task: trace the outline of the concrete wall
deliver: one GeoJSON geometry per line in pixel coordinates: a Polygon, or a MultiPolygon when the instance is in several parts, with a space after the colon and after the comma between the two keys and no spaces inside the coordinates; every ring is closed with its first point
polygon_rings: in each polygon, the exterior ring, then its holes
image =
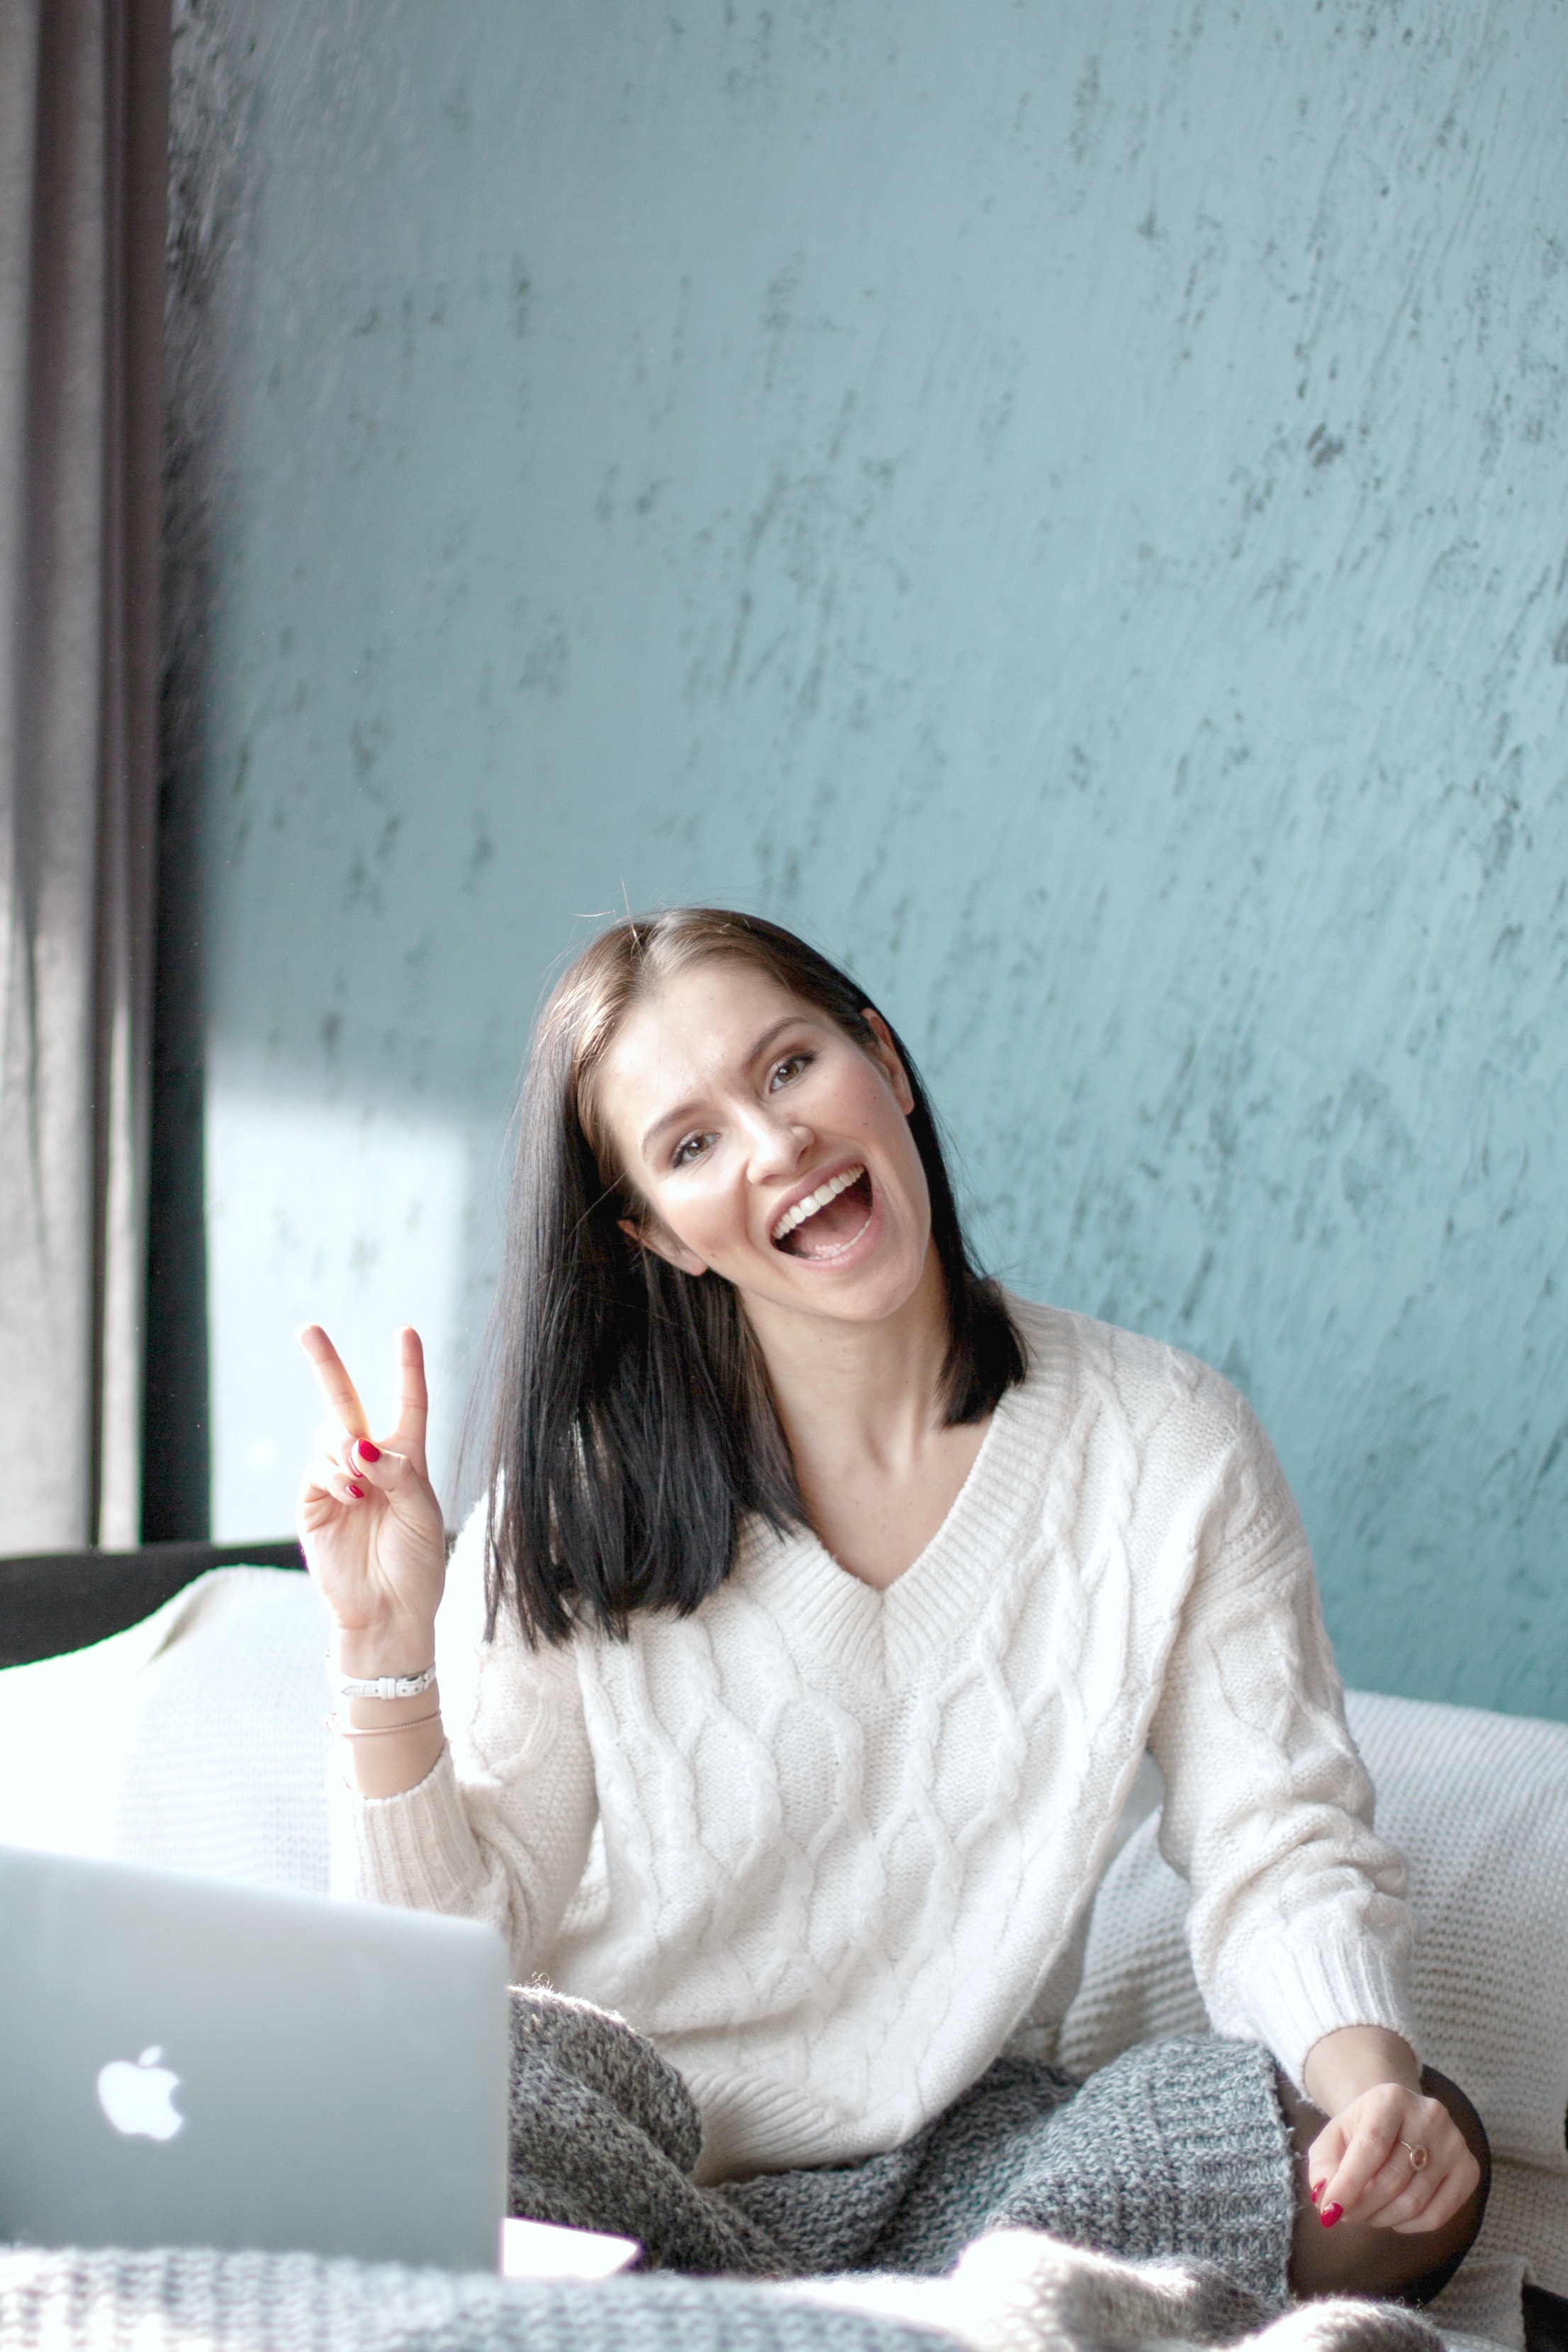
{"type": "Polygon", "coordinates": [[[283,1524],[312,1403],[287,1327],[321,1311],[376,1365],[405,1312],[432,1328],[447,1427],[493,1264],[501,1128],[541,978],[599,909],[701,895],[768,910],[849,959],[916,1048],[961,1148],[984,1249],[1017,1287],[1173,1338],[1229,1370],[1266,1417],[1305,1509],[1346,1675],[1366,1685],[1568,1717],[1568,1339],[1563,1166],[1568,1133],[1568,12],[1563,5],[1178,0],[686,0],[673,12],[604,0],[181,0],[184,403],[205,422],[178,498],[201,549],[208,1150],[216,1522],[226,1535],[283,1524]]]}

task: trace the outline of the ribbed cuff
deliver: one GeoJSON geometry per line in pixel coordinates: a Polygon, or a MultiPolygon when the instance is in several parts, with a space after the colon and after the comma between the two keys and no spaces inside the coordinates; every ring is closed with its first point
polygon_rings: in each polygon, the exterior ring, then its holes
{"type": "Polygon", "coordinates": [[[360,1796],[333,1774],[332,1861],[333,1891],[354,1899],[400,1907],[443,1913],[463,1912],[483,1874],[479,1852],[465,1812],[448,1745],[426,1778],[413,1789],[387,1798],[360,1796]]]}
{"type": "Polygon", "coordinates": [[[1322,1941],[1303,1937],[1299,1944],[1278,1940],[1250,1947],[1246,1972],[1247,2028],[1264,2041],[1304,2096],[1303,2069],[1310,2051],[1324,2035],[1350,2026],[1373,2025],[1399,2034],[1420,2057],[1416,2031],[1399,1962],[1384,1946],[1370,1940],[1322,1941]]]}

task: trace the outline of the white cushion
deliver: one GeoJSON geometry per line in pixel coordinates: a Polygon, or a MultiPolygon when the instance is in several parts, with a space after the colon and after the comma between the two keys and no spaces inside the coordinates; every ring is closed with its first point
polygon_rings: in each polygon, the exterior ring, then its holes
{"type": "MultiPolygon", "coordinates": [[[[1351,1726],[1379,1794],[1378,1825],[1407,1855],[1418,1927],[1411,1986],[1424,2057],[1466,2089],[1486,2123],[1496,2159],[1492,2197],[1478,2247],[1441,2301],[1441,2319],[1508,2342],[1522,2343],[1518,2289],[1522,2278],[1568,2295],[1568,1727],[1352,1692],[1346,1698],[1351,1726]]],[[[1136,2041],[1207,2028],[1184,1942],[1186,1888],[1158,1854],[1156,1817],[1144,1821],[1107,1870],[1090,1923],[1081,1987],[1062,2028],[1058,2054],[1075,2072],[1089,2072],[1136,2041]]]]}
{"type": "Polygon", "coordinates": [[[129,1860],[258,1884],[325,1892],[328,1883],[325,1618],[310,1581],[300,1573],[244,1566],[206,1574],[142,1623],[85,1651],[0,1672],[0,1843],[129,1860]]]}

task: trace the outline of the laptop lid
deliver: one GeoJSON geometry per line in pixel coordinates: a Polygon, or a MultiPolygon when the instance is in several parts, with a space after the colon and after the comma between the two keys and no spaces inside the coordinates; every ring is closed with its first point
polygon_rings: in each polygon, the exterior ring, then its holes
{"type": "Polygon", "coordinates": [[[507,1950],[494,1929],[475,1923],[258,1889],[159,1870],[0,1848],[0,2237],[39,2245],[207,2244],[495,2270],[506,2191],[507,1950]]]}

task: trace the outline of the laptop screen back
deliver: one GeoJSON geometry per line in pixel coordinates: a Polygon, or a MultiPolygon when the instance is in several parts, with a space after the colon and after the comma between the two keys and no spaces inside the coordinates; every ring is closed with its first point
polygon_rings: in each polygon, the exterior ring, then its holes
{"type": "Polygon", "coordinates": [[[0,1849],[0,2237],[35,2244],[206,2244],[495,2270],[505,2189],[508,1958],[500,1937],[485,1926],[99,1862],[0,1849]]]}

